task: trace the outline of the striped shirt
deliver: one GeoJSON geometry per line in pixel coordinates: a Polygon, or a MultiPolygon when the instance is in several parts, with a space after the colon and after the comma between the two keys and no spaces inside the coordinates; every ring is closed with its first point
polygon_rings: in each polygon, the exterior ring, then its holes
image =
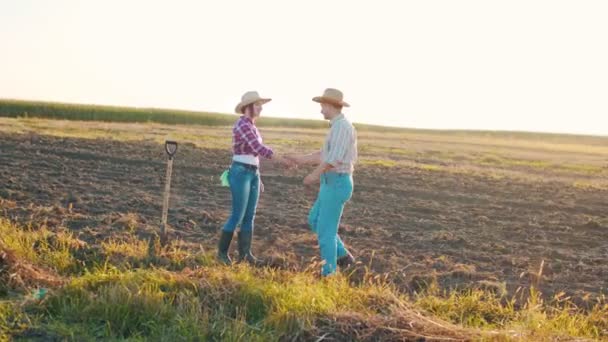
{"type": "Polygon", "coordinates": [[[260,156],[264,157],[268,159],[272,158],[273,150],[263,144],[260,132],[249,117],[243,116],[236,122],[233,128],[233,151],[234,155],[250,155],[255,157],[260,156]]]}
{"type": "Polygon", "coordinates": [[[357,145],[357,133],[351,122],[342,113],[330,121],[331,128],[326,137],[321,153],[322,160],[327,163],[333,166],[332,172],[353,174],[354,166],[358,158],[357,145]]]}

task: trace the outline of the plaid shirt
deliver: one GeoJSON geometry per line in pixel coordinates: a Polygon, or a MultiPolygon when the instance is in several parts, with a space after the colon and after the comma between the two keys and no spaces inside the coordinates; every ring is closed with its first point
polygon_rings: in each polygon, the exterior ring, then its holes
{"type": "Polygon", "coordinates": [[[271,160],[273,153],[272,149],[264,145],[262,142],[261,134],[250,118],[245,116],[242,116],[236,123],[233,128],[233,153],[236,155],[246,155],[261,156],[271,160]]]}

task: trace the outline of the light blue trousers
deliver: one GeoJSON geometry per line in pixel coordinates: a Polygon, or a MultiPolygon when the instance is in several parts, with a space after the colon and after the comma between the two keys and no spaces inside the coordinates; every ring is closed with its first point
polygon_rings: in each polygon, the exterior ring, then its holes
{"type": "Polygon", "coordinates": [[[321,257],[324,262],[321,273],[325,276],[335,273],[337,266],[337,259],[347,254],[344,244],[338,235],[338,229],[345,204],[351,198],[353,190],[353,180],[351,174],[333,173],[329,172],[322,175],[320,181],[320,189],[318,197],[310,211],[308,220],[311,230],[317,234],[318,238],[321,257]]]}
{"type": "Polygon", "coordinates": [[[248,168],[238,163],[233,163],[230,169],[228,178],[232,195],[232,213],[222,229],[227,232],[234,232],[237,226],[241,226],[241,231],[252,231],[254,228],[254,222],[260,189],[259,190],[260,176],[259,171],[248,168]]]}

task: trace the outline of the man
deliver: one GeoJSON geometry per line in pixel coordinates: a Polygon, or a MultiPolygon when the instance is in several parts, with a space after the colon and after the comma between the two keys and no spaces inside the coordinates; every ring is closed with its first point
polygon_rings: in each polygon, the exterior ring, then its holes
{"type": "Polygon", "coordinates": [[[350,105],[344,101],[342,92],[336,89],[327,88],[322,96],[314,97],[313,101],[320,103],[322,113],[325,119],[330,121],[330,130],[320,151],[306,155],[288,157],[298,164],[319,164],[304,180],[304,184],[311,185],[320,182],[320,188],[318,197],[310,211],[308,220],[311,230],[317,234],[321,256],[324,262],[321,275],[326,276],[336,273],[337,265],[344,267],[354,263],[354,257],[345,247],[338,234],[338,229],[345,204],[351,198],[353,190],[353,180],[352,176],[357,158],[357,136],[356,131],[352,124],[342,113],[342,108],[350,105]]]}

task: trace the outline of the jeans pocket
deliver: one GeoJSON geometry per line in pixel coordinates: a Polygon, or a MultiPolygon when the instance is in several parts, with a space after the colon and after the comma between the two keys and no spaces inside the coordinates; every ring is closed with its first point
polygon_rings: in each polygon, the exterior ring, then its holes
{"type": "Polygon", "coordinates": [[[244,176],[245,168],[241,166],[235,165],[233,165],[229,170],[228,179],[231,184],[236,180],[244,176]]]}
{"type": "Polygon", "coordinates": [[[341,198],[343,202],[347,202],[351,199],[353,191],[353,185],[351,179],[343,176],[338,183],[338,187],[341,198]]]}

